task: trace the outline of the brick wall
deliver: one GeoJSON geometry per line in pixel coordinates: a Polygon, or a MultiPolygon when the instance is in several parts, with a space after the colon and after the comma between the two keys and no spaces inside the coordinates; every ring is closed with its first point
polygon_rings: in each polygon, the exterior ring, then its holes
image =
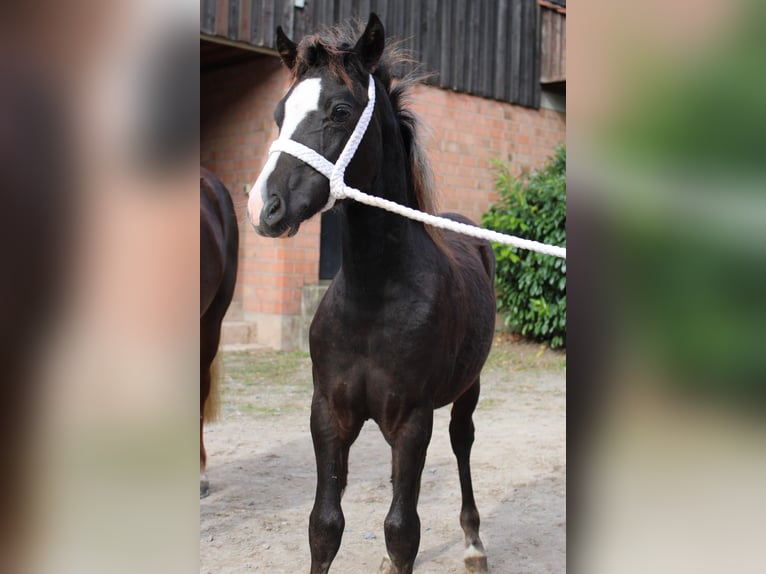
{"type": "Polygon", "coordinates": [[[494,187],[494,173],[492,160],[497,159],[509,164],[514,175],[533,170],[543,164],[557,145],[565,141],[565,114],[545,109],[536,110],[426,86],[419,86],[412,99],[413,109],[426,127],[422,134],[433,169],[441,211],[457,211],[479,222],[482,214],[497,197],[494,187]]]}
{"type": "MultiPolygon", "coordinates": [[[[260,55],[245,63],[227,66],[201,76],[201,163],[219,176],[232,193],[240,224],[240,267],[233,308],[241,310],[242,318],[257,325],[257,340],[278,348],[294,348],[299,338],[302,286],[318,282],[320,222],[318,217],[303,224],[298,235],[289,239],[268,239],[257,236],[245,218],[246,197],[244,193],[254,182],[265,160],[269,144],[278,134],[272,118],[273,109],[288,87],[288,76],[276,57],[260,55]]],[[[412,99],[415,111],[426,128],[422,133],[434,173],[441,210],[461,212],[477,221],[495,198],[492,159],[509,162],[514,175],[540,166],[565,137],[565,115],[551,110],[534,110],[427,86],[417,87],[412,99]]]]}
{"type": "Polygon", "coordinates": [[[291,348],[290,341],[296,333],[303,284],[317,282],[319,254],[319,221],[306,222],[296,237],[282,240],[259,237],[246,220],[246,190],[250,189],[265,161],[269,145],[278,135],[273,119],[273,109],[289,87],[288,76],[276,57],[257,55],[247,63],[227,66],[203,75],[201,83],[201,164],[215,173],[226,185],[232,194],[240,226],[240,263],[232,310],[241,312],[241,319],[257,324],[257,337],[260,342],[279,348],[291,348]]]}

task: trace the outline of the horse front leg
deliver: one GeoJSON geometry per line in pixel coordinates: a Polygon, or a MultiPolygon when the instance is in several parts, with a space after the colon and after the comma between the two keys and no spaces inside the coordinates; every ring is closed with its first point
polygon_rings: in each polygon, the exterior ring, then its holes
{"type": "Polygon", "coordinates": [[[347,481],[349,449],[361,429],[362,423],[355,420],[351,429],[342,432],[338,421],[333,415],[327,400],[321,393],[315,391],[312,403],[311,420],[311,431],[314,447],[317,470],[317,481],[315,499],[309,522],[309,539],[311,554],[311,574],[326,574],[339,548],[345,524],[345,521],[341,506],[341,500],[347,481]]]}
{"type": "Polygon", "coordinates": [[[396,432],[392,448],[392,472],[393,498],[391,506],[384,523],[384,528],[388,559],[384,559],[379,571],[380,574],[411,574],[419,546],[420,538],[420,521],[417,510],[421,479],[433,424],[433,409],[428,408],[414,410],[396,432]]]}
{"type": "Polygon", "coordinates": [[[478,380],[460,397],[453,404],[449,429],[452,449],[457,459],[462,498],[460,522],[465,538],[464,562],[467,574],[479,574],[488,572],[487,558],[479,534],[480,519],[474,498],[470,465],[470,456],[472,445],[474,441],[474,427],[472,416],[479,398],[480,384],[478,380]]]}

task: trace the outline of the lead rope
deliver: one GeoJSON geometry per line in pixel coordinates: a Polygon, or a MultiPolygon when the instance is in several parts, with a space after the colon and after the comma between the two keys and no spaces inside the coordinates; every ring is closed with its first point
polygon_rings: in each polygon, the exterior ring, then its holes
{"type": "Polygon", "coordinates": [[[389,200],[367,194],[345,184],[344,179],[345,170],[353,157],[365,133],[373,113],[375,102],[375,86],[373,76],[369,75],[368,102],[354,130],[335,164],[332,163],[315,151],[294,140],[278,139],[272,143],[269,153],[285,152],[306,163],[327,177],[330,183],[330,192],[327,203],[323,208],[323,212],[332,208],[337,200],[348,198],[369,206],[377,207],[396,214],[439,228],[470,236],[566,259],[566,249],[478,227],[422,212],[389,200]]]}

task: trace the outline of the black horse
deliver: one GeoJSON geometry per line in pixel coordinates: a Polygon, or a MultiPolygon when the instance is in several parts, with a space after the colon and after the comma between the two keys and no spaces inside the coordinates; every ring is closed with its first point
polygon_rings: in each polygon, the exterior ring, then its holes
{"type": "MultiPolygon", "coordinates": [[[[451,444],[457,459],[462,496],[460,523],[465,535],[465,566],[469,572],[487,572],[487,563],[479,532],[479,516],[474,499],[469,461],[474,435],[472,416],[479,397],[479,375],[491,347],[495,316],[494,259],[490,243],[437,230],[384,211],[346,200],[337,204],[342,214],[342,265],[317,310],[309,333],[314,383],[311,425],[317,468],[317,488],[309,526],[312,574],[327,573],[339,547],[344,527],[341,499],[347,480],[349,450],[367,418],[375,420],[392,449],[393,498],[384,526],[388,555],[380,572],[410,574],[419,548],[420,526],[417,508],[421,476],[432,431],[433,410],[453,402],[450,427],[451,444]]],[[[297,46],[278,29],[278,50],[295,81],[275,112],[281,139],[289,138],[311,148],[335,163],[367,103],[368,78],[373,74],[376,99],[372,120],[346,172],[346,182],[358,190],[433,213],[430,171],[416,137],[416,121],[404,104],[410,80],[392,81],[392,67],[403,59],[394,46],[384,50],[384,29],[374,13],[363,32],[335,30],[304,38],[297,46]]],[[[290,154],[272,153],[251,194],[248,215],[260,234],[272,237],[296,234],[301,223],[327,205],[329,192],[328,178],[290,154]]],[[[449,216],[470,223],[465,217],[449,216]]]]}
{"type": "Polygon", "coordinates": [[[200,320],[200,497],[207,495],[209,486],[205,473],[206,455],[203,439],[203,424],[214,417],[217,405],[219,379],[215,367],[220,338],[221,324],[232,299],[237,274],[238,252],[238,228],[232,199],[224,185],[210,172],[202,168],[200,176],[200,320]]]}

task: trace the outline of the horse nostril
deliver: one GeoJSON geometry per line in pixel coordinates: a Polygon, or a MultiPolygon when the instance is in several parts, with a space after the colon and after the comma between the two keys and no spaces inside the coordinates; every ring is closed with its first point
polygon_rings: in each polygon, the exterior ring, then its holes
{"type": "Polygon", "coordinates": [[[278,197],[274,197],[273,201],[270,204],[267,213],[267,217],[271,218],[275,215],[281,206],[281,201],[278,197]]]}
{"type": "Polygon", "coordinates": [[[270,202],[270,203],[267,215],[269,217],[273,216],[275,214],[279,207],[281,202],[278,198],[274,198],[274,201],[270,202]]]}
{"type": "Polygon", "coordinates": [[[273,196],[267,201],[265,212],[265,220],[270,223],[274,223],[281,218],[285,211],[283,201],[277,196],[273,196]]]}

